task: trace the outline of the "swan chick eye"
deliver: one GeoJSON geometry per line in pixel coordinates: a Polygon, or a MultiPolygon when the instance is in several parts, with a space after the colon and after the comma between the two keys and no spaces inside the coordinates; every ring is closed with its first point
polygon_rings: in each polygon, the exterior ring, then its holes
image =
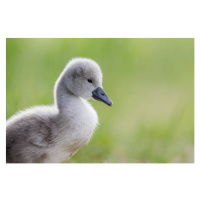
{"type": "Polygon", "coordinates": [[[89,81],[87,82],[92,83],[92,80],[90,79],[87,80],[89,81]]]}

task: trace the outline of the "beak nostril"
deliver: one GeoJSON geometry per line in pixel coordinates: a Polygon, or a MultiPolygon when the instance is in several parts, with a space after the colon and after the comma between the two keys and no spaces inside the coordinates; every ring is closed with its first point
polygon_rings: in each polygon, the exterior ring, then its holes
{"type": "Polygon", "coordinates": [[[101,93],[102,96],[104,96],[104,93],[101,93]]]}

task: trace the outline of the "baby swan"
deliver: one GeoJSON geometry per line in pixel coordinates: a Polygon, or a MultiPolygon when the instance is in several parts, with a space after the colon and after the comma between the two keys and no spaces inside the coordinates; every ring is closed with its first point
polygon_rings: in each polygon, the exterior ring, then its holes
{"type": "Polygon", "coordinates": [[[37,106],[21,112],[13,116],[7,121],[6,144],[6,163],[58,163],[65,162],[79,150],[84,144],[88,143],[98,123],[98,117],[96,112],[87,100],[92,99],[98,100],[103,102],[110,106],[112,105],[112,101],[108,97],[102,88],[102,73],[98,64],[93,60],[85,58],[76,58],[71,60],[61,74],[56,82],[54,90],[54,105],[50,106],[37,106]]]}

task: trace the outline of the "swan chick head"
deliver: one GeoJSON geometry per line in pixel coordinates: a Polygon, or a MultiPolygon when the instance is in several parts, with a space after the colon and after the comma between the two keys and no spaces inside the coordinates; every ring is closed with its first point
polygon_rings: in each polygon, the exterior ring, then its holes
{"type": "Polygon", "coordinates": [[[98,64],[94,61],[90,59],[86,58],[73,58],[67,65],[62,75],[62,78],[64,86],[73,94],[79,97],[81,97],[87,100],[89,99],[98,100],[103,102],[110,106],[112,106],[112,102],[103,90],[102,83],[102,73],[100,68],[98,64]]]}

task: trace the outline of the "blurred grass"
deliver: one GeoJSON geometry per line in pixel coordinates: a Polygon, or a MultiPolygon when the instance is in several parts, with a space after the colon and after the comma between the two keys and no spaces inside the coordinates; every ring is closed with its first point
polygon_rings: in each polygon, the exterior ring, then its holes
{"type": "Polygon", "coordinates": [[[99,102],[90,101],[98,112],[100,124],[91,140],[89,144],[81,148],[76,155],[71,158],[68,162],[91,163],[117,163],[121,162],[130,163],[146,162],[144,163],[194,162],[194,39],[6,39],[6,56],[7,68],[6,73],[7,119],[19,110],[30,106],[42,104],[53,104],[53,88],[56,80],[68,61],[74,57],[88,57],[93,59],[99,63],[103,72],[103,85],[106,92],[115,104],[110,108],[99,102]]]}

